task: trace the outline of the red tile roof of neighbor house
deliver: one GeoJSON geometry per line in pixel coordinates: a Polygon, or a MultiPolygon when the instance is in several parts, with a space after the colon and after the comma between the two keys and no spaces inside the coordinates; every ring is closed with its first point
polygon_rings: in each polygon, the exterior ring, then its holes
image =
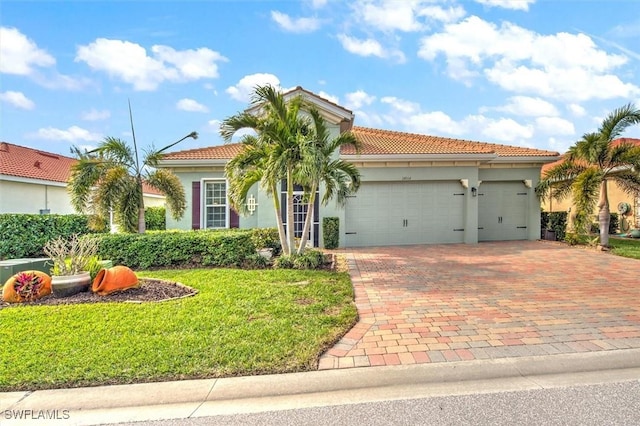
{"type": "MultiPolygon", "coordinates": [[[[432,136],[376,129],[354,126],[352,132],[362,145],[359,155],[365,156],[370,155],[437,154],[496,154],[501,157],[551,157],[560,155],[556,152],[520,147],[432,136]]],[[[207,160],[230,159],[240,152],[242,145],[238,143],[175,152],[166,154],[162,159],[166,160],[207,160]]],[[[355,147],[345,145],[341,150],[342,155],[356,155],[355,147]]]]}
{"type": "MultiPolygon", "coordinates": [[[[622,144],[630,144],[640,146],[640,139],[636,138],[618,138],[612,142],[614,146],[622,144]]],[[[564,161],[566,154],[563,154],[558,160],[550,163],[548,163],[542,166],[541,173],[544,174],[548,170],[560,164],[564,161]]]]}
{"type": "MultiPolygon", "coordinates": [[[[46,181],[63,183],[67,183],[71,176],[71,168],[78,160],[58,154],[42,151],[5,142],[0,142],[0,174],[22,178],[36,179],[46,181]]],[[[151,195],[163,195],[161,192],[143,182],[143,193],[151,195]]]]}

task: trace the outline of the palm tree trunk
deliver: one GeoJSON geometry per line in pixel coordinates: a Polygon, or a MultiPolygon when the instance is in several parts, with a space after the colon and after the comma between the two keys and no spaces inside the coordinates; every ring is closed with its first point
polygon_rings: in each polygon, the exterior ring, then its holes
{"type": "Polygon", "coordinates": [[[139,199],[138,224],[138,233],[143,234],[146,232],[145,213],[143,189],[142,180],[140,176],[137,177],[137,182],[139,194],[139,199]]]}
{"type": "Polygon", "coordinates": [[[314,212],[314,208],[316,193],[316,187],[317,186],[313,185],[310,192],[306,216],[301,240],[300,245],[297,251],[298,255],[303,253],[307,243],[310,231],[311,224],[313,220],[314,212]]]}
{"type": "Polygon", "coordinates": [[[600,199],[598,204],[599,210],[598,221],[599,219],[600,237],[600,245],[603,247],[609,247],[609,236],[610,214],[609,203],[607,189],[607,180],[604,178],[601,184],[600,195],[600,199]]]}
{"type": "Polygon", "coordinates": [[[276,218],[279,237],[282,249],[282,253],[285,255],[290,255],[291,253],[290,246],[289,246],[282,219],[281,205],[280,200],[280,194],[277,190],[277,185],[272,185],[272,191],[274,203],[275,214],[276,218]]]}
{"type": "Polygon", "coordinates": [[[295,250],[295,238],[294,219],[294,215],[293,211],[294,207],[293,196],[293,184],[292,167],[293,166],[289,165],[287,171],[287,228],[288,242],[291,253],[295,250]]]}

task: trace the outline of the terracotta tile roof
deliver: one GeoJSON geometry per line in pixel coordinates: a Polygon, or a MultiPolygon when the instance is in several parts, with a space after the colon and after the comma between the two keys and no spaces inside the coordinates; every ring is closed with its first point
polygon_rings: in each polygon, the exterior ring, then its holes
{"type": "MultiPolygon", "coordinates": [[[[354,126],[352,131],[362,145],[360,155],[374,155],[423,154],[490,154],[494,153],[502,157],[524,157],[537,156],[546,157],[560,155],[556,152],[520,147],[449,138],[369,128],[354,126]]],[[[346,146],[341,149],[341,155],[356,155],[355,149],[351,146],[346,146]]]]}
{"type": "Polygon", "coordinates": [[[18,177],[44,180],[49,181],[66,183],[70,176],[70,168],[77,161],[75,159],[57,154],[50,153],[16,145],[5,142],[0,142],[0,174],[18,177]]]}
{"type": "MultiPolygon", "coordinates": [[[[17,177],[43,180],[52,182],[67,183],[71,175],[71,168],[78,160],[58,154],[42,151],[5,142],[0,142],[0,174],[17,177]]],[[[143,193],[164,196],[161,192],[143,182],[143,193]]]]}
{"type": "Polygon", "coordinates": [[[236,156],[242,150],[242,144],[238,143],[230,143],[232,144],[227,144],[202,148],[179,151],[168,153],[163,156],[163,160],[207,160],[230,159],[236,156]]]}
{"type": "MultiPolygon", "coordinates": [[[[633,145],[640,146],[640,139],[634,138],[619,138],[612,142],[614,146],[619,145],[624,143],[633,145]]],[[[566,154],[563,154],[560,159],[554,162],[543,165],[541,172],[543,174],[548,170],[562,163],[564,160],[566,154]]]]}

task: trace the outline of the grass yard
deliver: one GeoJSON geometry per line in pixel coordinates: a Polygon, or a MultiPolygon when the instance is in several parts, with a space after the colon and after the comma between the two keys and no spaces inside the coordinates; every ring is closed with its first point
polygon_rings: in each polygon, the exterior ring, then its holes
{"type": "Polygon", "coordinates": [[[610,238],[609,242],[613,253],[620,256],[625,257],[640,259],[640,240],[624,238],[610,238]]]}
{"type": "Polygon", "coordinates": [[[46,306],[21,306],[0,309],[0,391],[28,390],[113,384],[290,372],[316,369],[318,356],[356,323],[357,316],[349,274],[317,271],[200,269],[141,272],[137,275],[177,281],[197,289],[201,292],[194,297],[169,302],[140,304],[110,303],[46,306]]]}

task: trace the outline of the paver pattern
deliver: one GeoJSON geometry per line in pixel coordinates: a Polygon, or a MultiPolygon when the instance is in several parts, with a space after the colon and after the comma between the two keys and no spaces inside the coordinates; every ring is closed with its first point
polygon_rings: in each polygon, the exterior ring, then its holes
{"type": "Polygon", "coordinates": [[[320,358],[319,369],[325,369],[456,361],[640,348],[640,261],[616,256],[590,248],[570,247],[560,243],[539,241],[481,243],[476,245],[432,245],[353,249],[347,253],[360,321],[340,340],[320,358]]]}

